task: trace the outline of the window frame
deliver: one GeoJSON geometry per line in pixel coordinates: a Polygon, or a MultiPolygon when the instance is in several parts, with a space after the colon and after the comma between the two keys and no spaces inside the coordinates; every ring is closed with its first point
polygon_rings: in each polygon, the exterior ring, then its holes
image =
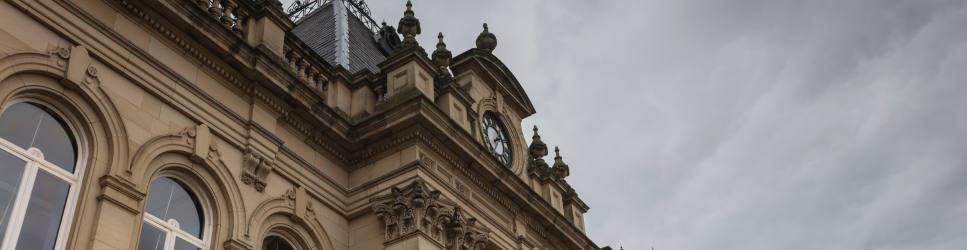
{"type": "Polygon", "coordinates": [[[19,240],[23,227],[23,223],[38,174],[42,171],[67,183],[69,187],[55,240],[54,249],[65,249],[69,239],[78,204],[79,194],[87,168],[88,152],[86,140],[82,133],[83,131],[76,128],[69,118],[57,109],[44,103],[33,100],[16,100],[6,103],[0,110],[0,116],[11,106],[23,103],[36,106],[55,118],[60,120],[74,143],[75,151],[74,172],[72,173],[44,159],[42,150],[35,148],[24,149],[0,136],[0,149],[25,161],[25,165],[10,212],[4,235],[0,235],[0,249],[15,249],[19,240]]]}
{"type": "MultiPolygon", "coordinates": [[[[170,173],[163,173],[152,178],[147,185],[149,188],[147,195],[150,195],[150,186],[159,179],[164,178],[168,178],[184,188],[198,201],[202,218],[201,224],[202,228],[201,239],[181,229],[178,224],[170,223],[143,210],[147,208],[147,202],[143,202],[145,207],[142,210],[142,222],[150,225],[160,230],[164,235],[164,243],[163,250],[173,250],[178,238],[200,249],[210,249],[211,245],[212,231],[214,220],[212,212],[207,197],[203,192],[199,192],[197,188],[181,177],[170,173]]],[[[137,237],[139,242],[144,229],[142,223],[137,237]]]]}

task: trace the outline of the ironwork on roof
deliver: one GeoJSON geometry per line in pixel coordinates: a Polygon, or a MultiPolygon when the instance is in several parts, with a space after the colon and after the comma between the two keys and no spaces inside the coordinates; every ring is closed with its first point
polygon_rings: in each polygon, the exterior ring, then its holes
{"type": "Polygon", "coordinates": [[[333,1],[341,1],[349,13],[350,13],[359,19],[370,31],[374,36],[378,36],[380,25],[370,16],[371,12],[365,0],[296,0],[287,8],[286,12],[289,19],[296,23],[298,23],[305,17],[322,6],[330,3],[333,1]]]}

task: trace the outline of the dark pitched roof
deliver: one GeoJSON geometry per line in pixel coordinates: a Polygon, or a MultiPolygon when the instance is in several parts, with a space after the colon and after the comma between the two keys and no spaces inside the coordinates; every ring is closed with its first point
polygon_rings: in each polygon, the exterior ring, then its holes
{"type": "Polygon", "coordinates": [[[293,29],[292,32],[314,51],[331,64],[335,64],[335,17],[332,9],[332,5],[328,4],[315,10],[311,13],[300,20],[293,29]]]}
{"type": "MultiPolygon", "coordinates": [[[[297,22],[293,30],[294,34],[298,37],[316,53],[332,65],[337,65],[336,60],[337,47],[336,20],[333,4],[329,3],[320,7],[297,22]]],[[[349,72],[354,73],[367,69],[375,73],[380,71],[378,65],[388,56],[380,48],[372,32],[354,14],[348,14],[348,46],[349,72]]]]}

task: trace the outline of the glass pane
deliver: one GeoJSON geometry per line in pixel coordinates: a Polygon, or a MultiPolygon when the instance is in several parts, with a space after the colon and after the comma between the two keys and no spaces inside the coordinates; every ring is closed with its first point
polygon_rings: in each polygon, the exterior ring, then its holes
{"type": "MultiPolygon", "coordinates": [[[[15,198],[18,193],[18,189],[24,169],[26,165],[26,162],[15,156],[5,151],[0,150],[0,178],[0,237],[4,235],[8,222],[15,198]]],[[[2,243],[2,238],[0,238],[0,243],[2,243]]]]}
{"type": "Polygon", "coordinates": [[[30,147],[37,124],[42,121],[44,111],[36,106],[26,103],[17,103],[6,108],[0,116],[0,137],[5,139],[25,149],[30,147]]]}
{"type": "Polygon", "coordinates": [[[178,238],[175,243],[174,250],[200,250],[200,248],[187,242],[182,239],[178,238]]]}
{"type": "Polygon", "coordinates": [[[142,226],[141,234],[138,246],[138,250],[161,250],[164,246],[165,236],[164,232],[157,228],[143,221],[142,226]]]}
{"type": "Polygon", "coordinates": [[[165,233],[159,229],[146,222],[141,222],[141,238],[138,242],[138,250],[162,250],[165,246],[165,233]]]}
{"type": "Polygon", "coordinates": [[[295,250],[287,241],[280,237],[276,236],[270,236],[264,240],[263,246],[263,250],[295,250]]]}
{"type": "Polygon", "coordinates": [[[73,136],[62,121],[40,107],[29,103],[17,103],[7,108],[0,117],[0,137],[5,139],[25,149],[36,147],[42,151],[46,160],[70,172],[74,171],[76,159],[76,148],[73,136]]]}
{"type": "Polygon", "coordinates": [[[152,182],[149,192],[148,202],[146,212],[167,222],[170,218],[178,222],[180,229],[201,239],[201,235],[203,223],[203,213],[196,197],[178,182],[170,178],[160,178],[152,182]]]}
{"type": "Polygon", "coordinates": [[[70,185],[62,180],[43,171],[38,171],[31,195],[28,203],[27,210],[22,227],[16,249],[29,250],[38,250],[53,249],[58,235],[57,235],[65,206],[70,185]]]}

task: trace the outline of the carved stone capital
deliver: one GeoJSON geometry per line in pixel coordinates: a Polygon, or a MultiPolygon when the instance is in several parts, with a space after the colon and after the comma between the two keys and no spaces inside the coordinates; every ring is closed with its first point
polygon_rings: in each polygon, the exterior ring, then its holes
{"type": "Polygon", "coordinates": [[[456,204],[442,196],[440,192],[432,190],[421,180],[417,180],[401,188],[395,187],[391,189],[391,193],[371,199],[371,205],[376,215],[384,224],[384,242],[392,242],[413,235],[421,233],[448,249],[459,250],[470,249],[474,250],[483,249],[489,244],[490,230],[478,224],[476,219],[465,216],[456,204]]]}

